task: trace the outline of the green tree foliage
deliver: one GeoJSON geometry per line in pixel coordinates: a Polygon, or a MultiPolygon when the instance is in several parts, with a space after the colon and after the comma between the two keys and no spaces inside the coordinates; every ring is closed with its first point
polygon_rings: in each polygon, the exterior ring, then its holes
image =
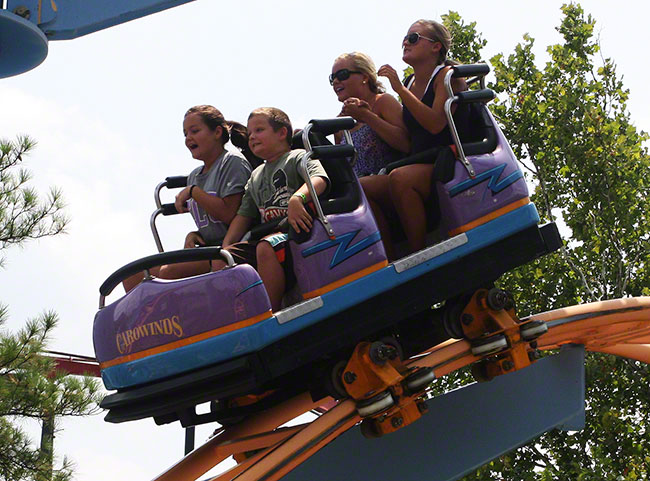
{"type": "MultiPolygon", "coordinates": [[[[34,146],[35,142],[26,136],[20,136],[15,143],[0,139],[0,252],[12,245],[18,245],[29,239],[38,238],[57,234],[63,231],[67,222],[66,218],[62,213],[63,206],[61,196],[61,192],[57,189],[52,189],[46,202],[40,202],[36,190],[26,185],[32,176],[26,169],[18,168],[23,158],[34,146]]],[[[0,267],[4,258],[0,256],[0,267]]]]}
{"type": "MultiPolygon", "coordinates": [[[[71,463],[64,459],[61,467],[53,472],[51,465],[51,446],[45,445],[37,448],[24,430],[24,423],[32,420],[49,424],[59,416],[78,416],[92,413],[97,408],[99,387],[94,379],[68,376],[61,372],[56,371],[53,360],[43,355],[52,332],[57,322],[57,316],[49,311],[36,319],[28,321],[25,327],[15,333],[9,333],[2,329],[7,320],[7,307],[0,304],[0,480],[68,480],[72,473],[71,463]]],[[[57,234],[65,228],[66,220],[61,211],[62,205],[60,191],[52,190],[47,200],[41,203],[34,189],[27,186],[30,175],[26,170],[18,168],[23,156],[35,145],[28,137],[20,137],[17,142],[0,141],[0,252],[14,245],[20,245],[27,240],[57,234]]]]}
{"type": "MultiPolygon", "coordinates": [[[[499,54],[490,59],[497,80],[491,86],[499,95],[491,107],[534,189],[531,196],[544,220],[557,221],[563,228],[564,246],[562,250],[505,275],[500,284],[515,294],[520,315],[586,302],[630,296],[649,295],[650,223],[649,181],[650,157],[644,144],[649,136],[635,127],[627,109],[628,95],[612,59],[601,57],[598,39],[594,37],[595,21],[577,3],[562,6],[562,20],[558,29],[562,42],[548,47],[549,61],[540,69],[533,53],[534,39],[527,34],[510,55],[499,54]]],[[[466,479],[477,480],[627,480],[648,479],[650,471],[650,371],[645,364],[605,355],[588,354],[586,362],[587,395],[586,428],[577,433],[550,432],[539,439],[488,464],[466,479]]],[[[477,33],[475,23],[465,25],[457,13],[451,12],[442,18],[455,37],[454,58],[466,63],[475,62],[481,49],[486,44],[477,33]]],[[[466,372],[453,381],[460,384],[469,380],[466,372]]]]}
{"type": "Polygon", "coordinates": [[[476,29],[476,21],[466,24],[457,12],[451,11],[449,13],[441,16],[443,23],[448,29],[452,38],[452,44],[447,56],[452,59],[464,64],[480,63],[482,59],[481,49],[487,45],[487,41],[483,39],[481,35],[476,29]]]}
{"type": "Polygon", "coordinates": [[[556,258],[550,258],[537,267],[539,271],[525,274],[549,294],[543,304],[529,306],[536,309],[557,306],[558,302],[593,301],[649,293],[650,211],[648,202],[650,158],[643,144],[649,135],[638,131],[631,121],[626,103],[629,93],[616,73],[616,66],[610,58],[602,59],[600,67],[594,64],[600,48],[593,36],[595,22],[576,5],[567,5],[563,7],[564,18],[558,30],[565,42],[548,48],[551,59],[541,71],[534,65],[533,40],[528,35],[508,58],[498,55],[491,59],[498,80],[493,89],[507,97],[494,108],[515,151],[525,162],[538,185],[533,197],[545,218],[563,221],[571,232],[566,247],[556,258]]]}

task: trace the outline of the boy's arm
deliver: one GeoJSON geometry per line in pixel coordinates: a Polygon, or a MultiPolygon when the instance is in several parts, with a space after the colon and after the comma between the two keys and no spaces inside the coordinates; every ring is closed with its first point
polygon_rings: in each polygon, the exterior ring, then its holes
{"type": "Polygon", "coordinates": [[[223,241],[223,247],[226,247],[236,242],[238,242],[249,229],[254,219],[248,217],[237,214],[230,225],[226,234],[223,241]]]}
{"type": "MultiPolygon", "coordinates": [[[[312,200],[307,185],[303,184],[290,198],[288,206],[288,222],[298,233],[303,229],[306,233],[311,229],[312,223],[312,218],[306,210],[303,204],[312,200]]],[[[311,179],[314,189],[317,195],[321,195],[326,189],[328,185],[328,180],[320,176],[312,176],[311,179]]]]}
{"type": "MultiPolygon", "coordinates": [[[[328,181],[326,178],[316,175],[311,176],[311,181],[315,191],[319,197],[326,189],[328,185],[328,181]]],[[[294,193],[292,197],[297,195],[301,197],[303,193],[306,199],[305,202],[306,203],[312,200],[309,191],[307,184],[305,183],[294,193]]]]}

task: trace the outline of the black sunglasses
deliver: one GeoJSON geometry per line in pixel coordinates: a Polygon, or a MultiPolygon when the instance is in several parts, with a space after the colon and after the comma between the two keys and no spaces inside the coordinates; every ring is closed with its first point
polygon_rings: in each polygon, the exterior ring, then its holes
{"type": "Polygon", "coordinates": [[[339,70],[332,74],[330,74],[329,79],[330,84],[333,85],[334,79],[338,79],[339,81],[343,81],[349,79],[350,75],[354,73],[360,74],[363,72],[351,70],[344,68],[339,70]]]}
{"type": "Polygon", "coordinates": [[[404,37],[403,41],[407,41],[408,43],[413,45],[417,43],[418,42],[420,38],[427,40],[431,42],[435,42],[439,41],[431,38],[425,37],[416,32],[414,32],[404,37]]]}

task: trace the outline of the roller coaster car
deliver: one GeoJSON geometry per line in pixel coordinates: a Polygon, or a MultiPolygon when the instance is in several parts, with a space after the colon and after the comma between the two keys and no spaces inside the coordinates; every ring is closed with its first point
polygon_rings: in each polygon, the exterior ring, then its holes
{"type": "MultiPolygon", "coordinates": [[[[94,320],[94,345],[106,389],[118,391],[105,397],[101,406],[108,410],[106,421],[119,422],[151,417],[160,425],[178,420],[185,426],[215,421],[225,423],[266,408],[300,392],[310,391],[316,400],[336,392],[336,366],[348,359],[358,342],[391,338],[398,342],[401,356],[411,357],[449,338],[440,319],[442,310],[431,307],[444,301],[448,309],[466,293],[490,284],[505,272],[558,248],[561,242],[555,224],[540,226],[536,207],[529,201],[527,187],[512,151],[485,104],[495,96],[483,83],[489,66],[481,64],[453,67],[444,80],[451,97],[444,106],[455,143],[399,161],[390,168],[415,162],[436,162],[434,178],[441,214],[437,229],[442,240],[418,252],[388,263],[374,218],[348,160],[355,153],[351,145],[315,145],[315,138],[354,126],[353,119],[312,120],[301,134],[307,154],[300,168],[306,180],[306,158],[319,158],[330,178],[331,188],[326,198],[314,201],[315,219],[311,232],[305,237],[290,231],[290,249],[301,301],[272,313],[267,293],[256,271],[248,265],[235,265],[226,251],[213,247],[164,252],[128,264],[111,275],[100,288],[100,308],[94,320]],[[149,268],[162,264],[223,256],[229,265],[223,270],[176,281],[164,281],[148,276],[149,268]],[[461,144],[451,113],[453,103],[469,103],[473,112],[472,137],[461,144]],[[105,307],[105,298],[124,278],[144,270],[145,280],[126,295],[105,307]],[[480,89],[454,94],[451,90],[451,77],[469,77],[480,82],[480,89]],[[195,407],[206,402],[211,406],[208,412],[198,413],[195,407]]],[[[185,182],[174,177],[169,183],[177,187],[185,182]]],[[[160,212],[168,213],[160,203],[151,223],[160,212]]],[[[154,229],[159,251],[163,248],[154,229]]]]}

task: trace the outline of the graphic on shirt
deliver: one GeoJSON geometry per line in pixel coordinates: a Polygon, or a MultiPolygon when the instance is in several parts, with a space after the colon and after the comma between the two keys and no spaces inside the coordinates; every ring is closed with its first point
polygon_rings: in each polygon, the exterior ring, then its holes
{"type": "MultiPolygon", "coordinates": [[[[209,223],[217,224],[221,224],[221,220],[215,219],[204,211],[194,199],[189,199],[188,202],[189,209],[194,220],[198,228],[204,228],[211,224],[209,223]]],[[[205,192],[211,195],[216,196],[216,192],[205,192]]]]}
{"type": "Polygon", "coordinates": [[[264,222],[279,218],[284,217],[288,214],[288,209],[289,193],[286,173],[282,169],[278,169],[273,175],[272,179],[272,183],[274,191],[270,199],[266,201],[260,210],[260,214],[264,222]]]}

